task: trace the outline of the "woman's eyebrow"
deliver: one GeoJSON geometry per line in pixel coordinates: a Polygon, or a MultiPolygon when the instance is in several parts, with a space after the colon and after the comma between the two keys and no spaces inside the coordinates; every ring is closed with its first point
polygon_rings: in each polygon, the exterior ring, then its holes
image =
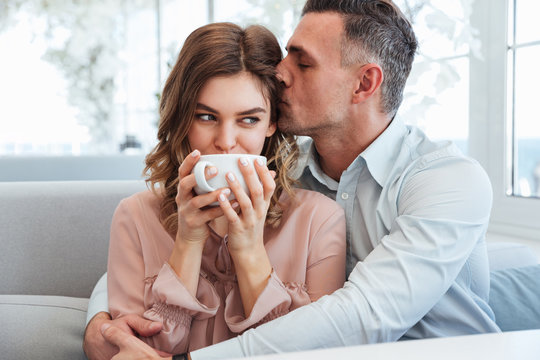
{"type": "Polygon", "coordinates": [[[219,112],[216,110],[208,106],[201,103],[197,103],[196,105],[196,109],[199,110],[203,110],[218,114],[219,112]]]}
{"type": "MultiPolygon", "coordinates": [[[[257,113],[266,113],[265,109],[261,107],[255,107],[250,109],[241,111],[236,113],[238,115],[243,115],[241,116],[249,115],[257,113]]],[[[197,103],[196,108],[198,110],[204,110],[212,113],[219,114],[219,111],[211,107],[201,103],[197,103]]]]}
{"type": "Polygon", "coordinates": [[[257,113],[266,113],[266,110],[260,107],[256,107],[254,108],[240,112],[236,113],[239,115],[249,115],[257,113]]]}

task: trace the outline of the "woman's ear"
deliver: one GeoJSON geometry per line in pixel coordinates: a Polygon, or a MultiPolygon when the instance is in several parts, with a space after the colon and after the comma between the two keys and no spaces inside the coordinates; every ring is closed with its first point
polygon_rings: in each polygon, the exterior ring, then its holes
{"type": "Polygon", "coordinates": [[[362,66],[357,70],[356,82],[354,91],[353,96],[353,103],[357,104],[363,102],[374,94],[380,87],[382,83],[383,79],[383,73],[381,68],[378,64],[370,63],[362,66]]]}
{"type": "Polygon", "coordinates": [[[276,132],[277,128],[277,122],[273,121],[272,120],[269,124],[266,134],[266,137],[270,137],[276,132]]]}

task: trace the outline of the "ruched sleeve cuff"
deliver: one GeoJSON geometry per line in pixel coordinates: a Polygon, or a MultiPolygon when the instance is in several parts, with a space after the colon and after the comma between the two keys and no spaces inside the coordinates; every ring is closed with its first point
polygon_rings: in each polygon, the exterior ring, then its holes
{"type": "Polygon", "coordinates": [[[183,284],[169,264],[165,263],[158,274],[152,288],[153,295],[156,300],[152,307],[145,312],[145,317],[156,319],[156,317],[169,320],[174,323],[183,324],[189,328],[192,318],[199,319],[206,319],[215,316],[220,304],[220,299],[212,284],[200,275],[196,297],[192,296],[183,284]]]}
{"type": "Polygon", "coordinates": [[[288,313],[291,305],[291,297],[282,282],[273,270],[265,288],[256,301],[249,317],[245,317],[238,286],[234,287],[225,300],[225,320],[230,330],[235,333],[240,333],[251,327],[274,319],[288,313]]]}

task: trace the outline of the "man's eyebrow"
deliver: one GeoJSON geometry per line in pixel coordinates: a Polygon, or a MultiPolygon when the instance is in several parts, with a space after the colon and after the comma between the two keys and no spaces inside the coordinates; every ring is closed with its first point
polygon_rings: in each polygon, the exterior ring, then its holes
{"type": "Polygon", "coordinates": [[[301,56],[307,58],[305,59],[314,60],[313,56],[310,55],[302,46],[290,45],[287,47],[286,48],[287,52],[291,54],[296,54],[297,56],[301,56]]]}

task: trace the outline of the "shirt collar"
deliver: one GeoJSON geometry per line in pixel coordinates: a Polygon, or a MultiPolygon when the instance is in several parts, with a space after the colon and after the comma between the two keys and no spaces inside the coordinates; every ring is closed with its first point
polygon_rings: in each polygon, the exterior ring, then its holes
{"type": "MultiPolygon", "coordinates": [[[[360,158],[363,158],[372,176],[380,186],[384,186],[389,175],[394,166],[400,152],[403,140],[408,130],[405,124],[399,119],[395,118],[379,136],[354,160],[346,171],[357,167],[360,158]]],[[[322,184],[326,186],[331,190],[337,191],[339,183],[324,173],[320,167],[319,156],[317,152],[312,139],[308,139],[303,141],[300,145],[301,160],[299,160],[300,168],[303,169],[308,168],[314,178],[322,184]]]]}
{"type": "Polygon", "coordinates": [[[320,166],[319,157],[312,139],[310,139],[309,142],[304,145],[304,148],[306,152],[306,164],[310,171],[313,177],[320,183],[326,186],[330,190],[337,191],[339,183],[324,173],[320,166]]]}
{"type": "Polygon", "coordinates": [[[405,124],[399,119],[395,118],[388,126],[360,155],[365,161],[369,171],[374,179],[380,186],[384,186],[396,161],[401,150],[403,140],[408,130],[405,124]]]}

